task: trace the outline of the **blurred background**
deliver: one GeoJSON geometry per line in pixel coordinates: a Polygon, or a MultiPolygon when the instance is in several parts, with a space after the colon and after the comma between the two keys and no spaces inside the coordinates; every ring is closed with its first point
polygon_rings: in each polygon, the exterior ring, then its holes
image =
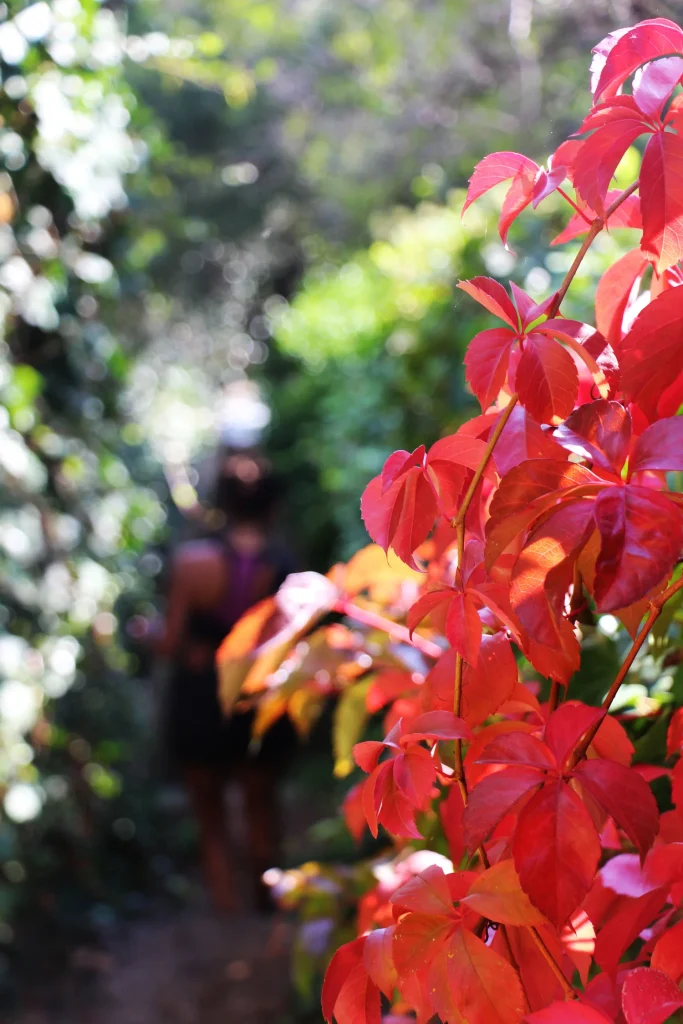
{"type": "MultiPolygon", "coordinates": [[[[217,447],[261,444],[287,489],[280,525],[299,566],[323,571],[367,542],[359,515],[359,493],[390,451],[431,442],[477,410],[464,382],[462,358],[467,342],[488,320],[454,295],[455,281],[481,273],[514,280],[541,297],[562,277],[578,246],[550,246],[568,218],[554,196],[512,228],[510,253],[497,240],[495,194],[460,217],[464,189],[475,162],[492,150],[517,149],[540,162],[577,127],[588,104],[589,49],[609,31],[647,17],[681,15],[676,0],[120,0],[10,0],[0,5],[0,721],[0,1007],[22,1024],[53,1022],[318,1022],[316,980],[297,946],[292,986],[289,923],[246,914],[237,937],[205,909],[196,872],[196,828],[159,748],[159,703],[165,677],[144,641],[165,592],[169,555],[179,543],[209,531],[217,447]]],[[[325,715],[283,780],[287,823],[283,867],[320,857],[353,858],[353,846],[334,816],[345,786],[333,777],[328,722],[325,715]]],[[[618,235],[600,237],[576,282],[573,312],[589,319],[595,278],[620,251],[618,235]]]]}

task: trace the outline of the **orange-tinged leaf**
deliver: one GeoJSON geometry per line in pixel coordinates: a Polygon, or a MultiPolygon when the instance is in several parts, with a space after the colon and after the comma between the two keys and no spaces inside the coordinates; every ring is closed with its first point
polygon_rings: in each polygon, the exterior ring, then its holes
{"type": "Polygon", "coordinates": [[[485,944],[471,932],[463,928],[457,931],[451,939],[448,966],[448,975],[456,1005],[468,1024],[518,1024],[523,1018],[526,1008],[526,1003],[518,975],[510,963],[485,944]]]}
{"type": "Polygon", "coordinates": [[[522,889],[512,860],[499,862],[488,869],[475,881],[468,894],[462,901],[474,911],[487,919],[509,925],[537,925],[544,920],[543,916],[531,903],[526,893],[522,889]]]}

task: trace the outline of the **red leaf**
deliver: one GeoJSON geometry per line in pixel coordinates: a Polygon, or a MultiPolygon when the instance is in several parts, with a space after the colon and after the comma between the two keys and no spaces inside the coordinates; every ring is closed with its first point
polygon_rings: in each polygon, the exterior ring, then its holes
{"type": "Polygon", "coordinates": [[[594,879],[601,852],[599,838],[590,816],[581,800],[565,783],[559,781],[548,783],[525,804],[519,815],[512,846],[513,856],[522,886],[536,907],[559,928],[565,923],[589,891],[594,879]]]}
{"type": "Polygon", "coordinates": [[[499,235],[506,249],[509,248],[507,244],[507,237],[510,226],[529,203],[533,196],[536,172],[526,167],[521,167],[513,179],[502,206],[498,224],[499,235]]]}
{"type": "Polygon", "coordinates": [[[449,856],[455,866],[459,864],[466,850],[463,832],[463,814],[465,807],[459,786],[455,785],[449,788],[445,797],[439,805],[439,814],[442,828],[448,844],[449,856]]]}
{"type": "Polygon", "coordinates": [[[498,862],[479,876],[461,902],[481,916],[493,921],[511,925],[537,925],[543,922],[543,916],[531,903],[521,886],[512,860],[498,862]]]}
{"type": "Polygon", "coordinates": [[[504,151],[487,155],[477,164],[469,182],[468,192],[463,208],[463,214],[469,205],[496,185],[515,177],[521,171],[527,171],[533,180],[538,169],[538,165],[524,155],[514,152],[504,151]]]}
{"type": "MultiPolygon", "coordinates": [[[[478,467],[485,453],[486,445],[482,440],[462,434],[452,434],[437,441],[430,449],[425,460],[425,474],[436,496],[439,509],[445,517],[451,518],[457,513],[459,504],[466,485],[471,477],[469,471],[474,472],[478,467]]],[[[495,474],[493,463],[489,462],[486,473],[489,477],[495,474]]]]}
{"type": "Polygon", "coordinates": [[[401,742],[417,742],[421,740],[437,741],[458,739],[469,740],[472,734],[470,729],[463,719],[456,716],[451,712],[436,710],[421,715],[410,724],[410,731],[403,735],[401,742]]]}
{"type": "Polygon", "coordinates": [[[596,77],[593,84],[594,97],[596,101],[607,91],[611,93],[624,83],[629,76],[639,67],[648,62],[657,58],[683,52],[683,30],[672,21],[662,18],[655,18],[646,20],[631,28],[606,38],[595,50],[600,56],[593,60],[592,71],[596,77]]]}
{"type": "Polygon", "coordinates": [[[403,976],[428,967],[450,935],[457,922],[454,918],[441,915],[420,913],[409,913],[401,919],[396,927],[393,944],[392,955],[399,977],[399,985],[403,976]]]}
{"type": "Polygon", "coordinates": [[[679,921],[665,932],[656,942],[651,959],[651,967],[669,976],[678,985],[683,975],[683,921],[679,921]]]}
{"type": "Polygon", "coordinates": [[[674,713],[669,724],[667,735],[667,754],[670,756],[683,751],[683,707],[677,709],[674,713]]]}
{"type": "Polygon", "coordinates": [[[619,402],[600,400],[579,406],[553,434],[565,448],[588,459],[602,468],[617,474],[621,471],[629,451],[632,429],[630,413],[619,402]]]}
{"type": "Polygon", "coordinates": [[[598,934],[595,949],[595,961],[607,973],[614,974],[624,953],[636,939],[644,928],[650,925],[666,901],[667,887],[660,887],[644,894],[639,897],[624,903],[618,911],[610,917],[598,934]]]}
{"type": "Polygon", "coordinates": [[[437,504],[432,490],[420,470],[412,470],[405,476],[400,478],[383,494],[381,476],[374,477],[364,490],[361,502],[361,513],[367,530],[373,540],[387,551],[391,547],[404,562],[414,568],[413,552],[427,537],[437,516],[437,504]]]}
{"type": "Polygon", "coordinates": [[[592,707],[574,701],[565,703],[549,716],[545,731],[545,741],[547,745],[554,754],[559,766],[564,767],[566,760],[572,753],[587,731],[597,723],[606,714],[602,709],[592,707]]]}
{"type": "Polygon", "coordinates": [[[474,852],[489,835],[505,815],[514,808],[516,804],[543,783],[543,775],[536,769],[524,767],[509,767],[484,778],[473,788],[463,816],[463,830],[466,844],[469,851],[474,852]]]}
{"type": "Polygon", "coordinates": [[[525,462],[509,471],[501,482],[490,505],[490,517],[486,526],[486,564],[489,569],[509,544],[518,536],[531,527],[535,520],[561,501],[568,501],[590,493],[596,493],[603,485],[599,478],[589,470],[576,464],[548,459],[535,459],[525,462]]]}
{"type": "Polygon", "coordinates": [[[670,978],[661,972],[644,967],[639,967],[626,974],[622,990],[622,1005],[628,1024],[662,1024],[683,1005],[683,995],[670,978]]]}
{"type": "Polygon", "coordinates": [[[366,936],[364,951],[364,964],[370,979],[387,998],[391,999],[396,985],[396,972],[392,957],[392,946],[395,928],[393,926],[372,931],[366,936]]]}
{"type": "Polygon", "coordinates": [[[564,456],[563,450],[518,403],[512,411],[496,445],[495,452],[496,465],[501,475],[505,475],[513,468],[528,460],[548,459],[561,460],[564,456]]]}
{"type": "Polygon", "coordinates": [[[366,820],[363,805],[363,784],[359,783],[351,788],[346,795],[342,805],[342,809],[346,827],[357,843],[359,842],[366,828],[366,820]]]}
{"type": "Polygon", "coordinates": [[[510,963],[485,944],[471,932],[461,928],[454,934],[450,944],[448,966],[448,977],[456,1006],[468,1024],[519,1024],[527,1007],[518,975],[510,963]]]}
{"type": "Polygon", "coordinates": [[[543,1009],[528,1015],[524,1019],[529,1024],[609,1024],[609,1018],[604,1015],[596,1009],[585,1004],[575,1001],[557,1002],[543,1009]]]}
{"type": "Polygon", "coordinates": [[[632,115],[621,120],[608,124],[597,130],[584,142],[576,157],[574,175],[574,185],[581,198],[593,209],[602,214],[604,207],[604,201],[618,165],[626,152],[636,139],[649,128],[643,123],[632,115]]]}
{"type": "MultiPolygon", "coordinates": [[[[517,665],[508,640],[503,634],[499,633],[492,636],[488,635],[482,637],[477,665],[464,664],[461,713],[468,726],[474,727],[480,724],[511,696],[518,679],[517,665]]],[[[455,668],[455,652],[449,649],[441,657],[427,677],[425,686],[435,708],[447,710],[453,707],[455,668]]]]}
{"type": "Polygon", "coordinates": [[[585,788],[626,833],[639,851],[642,861],[651,846],[659,827],[659,815],[657,805],[649,786],[636,771],[608,760],[593,759],[583,761],[577,766],[576,775],[585,788]]]}
{"type": "Polygon", "coordinates": [[[681,815],[683,815],[683,757],[679,759],[672,772],[672,798],[675,805],[681,815]]]}
{"type": "Polygon", "coordinates": [[[584,500],[565,504],[531,533],[514,566],[511,582],[511,599],[514,609],[523,625],[534,640],[550,646],[557,644],[558,624],[564,609],[564,600],[573,578],[573,563],[593,531],[593,503],[584,500]]]}
{"type": "Polygon", "coordinates": [[[546,771],[557,771],[557,764],[547,746],[533,736],[523,732],[509,732],[497,737],[488,743],[477,760],[476,764],[498,764],[521,765],[546,771]]]}
{"type": "Polygon", "coordinates": [[[683,318],[681,314],[681,294],[674,288],[663,292],[641,311],[630,331],[623,340],[619,349],[620,362],[622,369],[622,386],[628,400],[636,402],[651,422],[677,410],[663,411],[659,409],[668,390],[675,386],[683,370],[683,318]]]}
{"type": "Polygon", "coordinates": [[[439,865],[432,865],[411,878],[391,896],[390,902],[401,910],[428,915],[442,915],[453,916],[453,899],[447,876],[439,865]]]}
{"type": "Polygon", "coordinates": [[[670,417],[658,421],[647,428],[637,439],[629,460],[629,475],[646,470],[665,471],[683,471],[683,417],[670,417]]]}
{"type": "Polygon", "coordinates": [[[501,319],[516,331],[518,327],[518,316],[517,311],[505,288],[498,282],[491,278],[480,276],[469,280],[457,282],[457,287],[465,292],[490,312],[501,319]]]}
{"type": "Polygon", "coordinates": [[[659,117],[666,102],[683,75],[683,59],[676,57],[668,57],[648,64],[643,67],[636,73],[633,83],[633,97],[637,105],[643,113],[655,117],[659,117]]]}
{"type": "Polygon", "coordinates": [[[635,298],[643,274],[648,264],[639,249],[628,252],[608,268],[601,278],[596,291],[595,304],[597,328],[612,346],[618,346],[622,336],[622,325],[627,308],[635,298]]]}
{"type": "Polygon", "coordinates": [[[470,342],[465,356],[466,378],[483,409],[486,410],[496,399],[507,378],[511,346],[515,341],[515,336],[505,328],[496,328],[480,332],[470,342]]]}
{"type": "Polygon", "coordinates": [[[527,336],[515,376],[515,385],[521,404],[541,423],[556,423],[564,419],[573,409],[578,389],[578,374],[573,359],[561,345],[536,332],[527,336]]]}
{"type": "Polygon", "coordinates": [[[621,608],[639,599],[671,572],[683,544],[683,519],[677,507],[664,496],[650,489],[630,485],[621,487],[608,488],[598,495],[595,505],[595,521],[601,537],[601,546],[596,565],[596,576],[593,590],[599,611],[606,612],[621,608]]]}
{"type": "Polygon", "coordinates": [[[364,964],[363,953],[366,937],[362,937],[341,947],[334,955],[326,972],[322,992],[322,1005],[323,1015],[328,1024],[335,1019],[340,1024],[380,1024],[380,997],[378,988],[370,979],[364,964]]]}
{"type": "Polygon", "coordinates": [[[681,192],[683,181],[683,138],[669,132],[659,131],[650,139],[643,155],[640,179],[641,210],[643,223],[642,252],[651,259],[659,273],[676,264],[683,256],[683,196],[681,192]]]}

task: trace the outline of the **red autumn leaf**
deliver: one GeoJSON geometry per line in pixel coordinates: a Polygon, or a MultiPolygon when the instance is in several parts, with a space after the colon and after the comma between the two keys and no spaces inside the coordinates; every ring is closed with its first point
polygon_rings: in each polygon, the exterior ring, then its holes
{"type": "Polygon", "coordinates": [[[628,1024],[662,1024],[683,1006],[683,994],[665,973],[640,966],[626,974],[622,990],[622,1005],[628,1024]]]}
{"type": "Polygon", "coordinates": [[[364,961],[365,937],[361,937],[341,947],[334,955],[326,972],[322,992],[322,1009],[325,1020],[330,1024],[335,1020],[340,1024],[380,1024],[380,997],[379,990],[369,977],[364,961]]]}
{"type": "Polygon", "coordinates": [[[670,721],[667,733],[667,754],[670,756],[683,751],[683,708],[677,708],[670,721]]]}
{"type": "Polygon", "coordinates": [[[371,980],[387,998],[391,998],[395,989],[397,977],[392,957],[392,947],[395,929],[391,926],[369,932],[366,937],[363,955],[365,968],[371,980]]]}
{"type": "Polygon", "coordinates": [[[409,730],[404,733],[401,738],[401,745],[413,744],[423,740],[431,742],[461,739],[468,740],[472,737],[471,730],[463,719],[447,711],[435,710],[420,715],[410,723],[409,730]]]}
{"type": "Polygon", "coordinates": [[[641,311],[619,348],[619,356],[622,373],[622,386],[627,399],[637,403],[651,422],[661,417],[674,414],[679,406],[667,408],[667,393],[674,390],[683,370],[683,319],[680,314],[680,294],[675,288],[663,292],[641,311]]]}
{"type": "Polygon", "coordinates": [[[683,757],[679,759],[672,772],[672,798],[675,805],[681,815],[683,815],[683,757]]]}
{"type": "MultiPolygon", "coordinates": [[[[391,547],[405,563],[416,569],[413,553],[426,539],[439,513],[449,518],[455,515],[459,500],[485,452],[485,443],[478,439],[456,434],[438,440],[425,455],[424,445],[409,453],[401,451],[390,455],[381,474],[372,479],[366,487],[361,500],[361,512],[366,527],[372,539],[387,551],[391,547]]],[[[489,476],[493,471],[492,465],[488,470],[489,476]]]]}
{"type": "Polygon", "coordinates": [[[629,459],[629,477],[634,473],[648,470],[661,471],[683,471],[683,417],[671,417],[658,421],[647,428],[637,439],[629,459]]]}
{"type": "Polygon", "coordinates": [[[673,54],[683,53],[683,30],[673,22],[664,18],[655,18],[646,20],[631,28],[610,35],[593,51],[596,55],[591,68],[594,77],[592,89],[596,101],[605,94],[613,95],[632,73],[647,62],[673,54]]]}
{"type": "Polygon", "coordinates": [[[590,460],[594,465],[616,474],[620,473],[628,455],[631,442],[632,431],[631,416],[621,403],[601,399],[577,408],[554,433],[554,437],[568,450],[590,460]]]}
{"type": "Polygon", "coordinates": [[[659,273],[676,264],[683,256],[683,196],[680,191],[683,180],[683,137],[659,130],[649,141],[643,157],[640,181],[641,209],[643,224],[641,250],[654,264],[659,273]]]}
{"type": "Polygon", "coordinates": [[[493,921],[511,925],[536,925],[543,922],[543,916],[531,903],[527,895],[522,889],[513,862],[509,860],[501,861],[489,868],[477,879],[461,902],[481,916],[493,921]]]}
{"type": "Polygon", "coordinates": [[[551,459],[534,459],[517,466],[506,474],[496,491],[490,506],[490,516],[486,526],[486,564],[489,569],[509,544],[517,537],[532,526],[535,520],[562,501],[569,501],[590,493],[595,493],[602,485],[600,479],[585,467],[572,463],[556,461],[551,459]]]}
{"type": "Polygon", "coordinates": [[[575,163],[574,183],[578,193],[587,205],[602,214],[604,207],[604,201],[618,165],[628,149],[638,137],[648,130],[641,117],[632,113],[629,116],[599,128],[585,140],[578,153],[575,163]]]}
{"type": "Polygon", "coordinates": [[[678,558],[683,544],[683,517],[675,505],[662,495],[649,489],[631,485],[606,489],[598,495],[595,505],[595,521],[601,537],[601,547],[596,564],[594,594],[599,610],[605,612],[625,607],[637,597],[642,596],[669,574],[678,558]]]}
{"type": "Polygon", "coordinates": [[[359,842],[365,830],[367,824],[363,807],[363,784],[359,783],[351,788],[345,796],[342,806],[342,810],[345,822],[348,830],[355,840],[359,842]]]}
{"type": "Polygon", "coordinates": [[[669,976],[678,985],[683,975],[683,921],[679,921],[662,935],[656,942],[651,959],[651,967],[669,976]]]}
{"type": "Polygon", "coordinates": [[[392,895],[390,902],[400,910],[427,915],[453,915],[453,902],[452,888],[448,881],[451,876],[446,875],[441,867],[437,865],[432,865],[411,878],[392,895]]]}
{"type": "Polygon", "coordinates": [[[628,252],[608,268],[599,281],[596,292],[595,300],[596,320],[597,328],[613,347],[618,347],[622,337],[622,327],[627,309],[636,298],[642,276],[648,264],[639,249],[628,252]]]}
{"type": "Polygon", "coordinates": [[[497,764],[520,765],[545,771],[557,772],[557,763],[548,747],[538,739],[525,732],[504,732],[486,745],[477,759],[477,764],[497,764]]]}
{"type": "Polygon", "coordinates": [[[483,409],[489,408],[496,399],[507,378],[511,347],[515,341],[515,334],[504,328],[494,328],[480,332],[470,343],[465,356],[466,378],[483,409]]]}
{"type": "Polygon", "coordinates": [[[457,919],[442,915],[418,913],[407,913],[398,923],[395,931],[392,952],[393,960],[399,976],[399,986],[401,985],[402,977],[428,967],[439,952],[440,947],[446,942],[457,924],[457,919]]]}
{"type": "Polygon", "coordinates": [[[526,337],[523,350],[515,374],[515,387],[522,404],[540,423],[556,423],[565,418],[573,408],[578,388],[578,376],[574,360],[561,346],[535,331],[526,337]]]}
{"type": "Polygon", "coordinates": [[[453,786],[448,789],[446,796],[439,805],[439,815],[443,831],[446,838],[450,858],[456,867],[460,862],[466,850],[463,829],[463,815],[465,807],[461,791],[458,786],[453,786]]]}
{"type": "MultiPolygon", "coordinates": [[[[461,714],[468,726],[474,727],[482,723],[490,715],[495,713],[502,703],[510,698],[518,679],[518,669],[509,641],[502,633],[482,636],[477,665],[465,664],[463,674],[461,714]]],[[[455,652],[449,649],[441,657],[427,677],[425,685],[426,694],[430,695],[434,707],[445,710],[453,707],[455,671],[455,652]]]]}
{"type": "Polygon", "coordinates": [[[566,1002],[557,1002],[543,1009],[527,1015],[524,1019],[529,1024],[609,1024],[609,1018],[596,1009],[578,1001],[570,1001],[566,1002]]]}
{"type": "Polygon", "coordinates": [[[491,278],[480,276],[472,279],[458,282],[457,287],[465,292],[486,309],[502,320],[515,330],[517,330],[519,321],[517,310],[505,289],[500,283],[491,278]]]}
{"type": "Polygon", "coordinates": [[[666,887],[660,887],[647,892],[639,897],[625,901],[615,913],[609,917],[606,923],[598,933],[595,948],[595,961],[607,973],[614,974],[623,954],[645,928],[651,924],[666,901],[667,893],[666,887]]]}
{"type": "Polygon", "coordinates": [[[463,832],[468,850],[473,853],[490,834],[503,817],[532,792],[543,784],[544,777],[537,769],[519,766],[506,768],[482,779],[472,790],[463,817],[463,832]]]}
{"type": "Polygon", "coordinates": [[[683,59],[679,57],[667,57],[642,66],[635,74],[633,84],[633,97],[639,109],[649,116],[659,118],[665,105],[671,94],[683,75],[683,59]]]}
{"type": "Polygon", "coordinates": [[[546,725],[545,734],[545,742],[554,755],[557,763],[561,769],[565,767],[566,761],[589,729],[595,726],[600,719],[604,718],[605,712],[601,709],[588,706],[579,702],[569,701],[563,704],[554,712],[550,716],[546,725]]]}
{"type": "Polygon", "coordinates": [[[659,827],[659,815],[656,802],[648,784],[634,769],[627,768],[612,761],[600,759],[582,761],[575,770],[575,774],[585,788],[601,806],[627,834],[638,850],[642,860],[652,844],[659,827]]]}
{"type": "Polygon", "coordinates": [[[538,167],[532,160],[518,153],[506,151],[490,154],[478,163],[469,181],[467,197],[463,207],[463,215],[472,202],[500,183],[512,179],[510,187],[505,198],[499,221],[499,232],[504,245],[507,241],[507,235],[510,225],[531,201],[538,167]]]}
{"type": "Polygon", "coordinates": [[[563,781],[547,782],[525,805],[520,811],[512,845],[513,856],[522,886],[538,909],[558,927],[563,926],[588,892],[593,882],[601,852],[599,839],[591,818],[579,797],[563,781]]]}
{"type": "Polygon", "coordinates": [[[525,1011],[525,999],[518,975],[510,963],[489,947],[470,931],[464,928],[455,932],[450,943],[448,965],[448,976],[455,1005],[468,1024],[519,1024],[525,1011]]]}
{"type": "Polygon", "coordinates": [[[449,587],[426,593],[412,606],[407,618],[407,624],[411,634],[421,620],[438,608],[447,609],[445,628],[446,636],[454,650],[462,656],[471,664],[476,664],[480,648],[482,632],[482,625],[477,608],[478,603],[474,594],[455,587],[449,587]]]}
{"type": "Polygon", "coordinates": [[[552,646],[558,643],[558,625],[563,611],[564,597],[573,578],[573,563],[594,530],[593,507],[591,502],[576,501],[563,504],[552,516],[532,531],[514,565],[511,582],[511,600],[515,611],[526,630],[537,641],[552,646]]]}

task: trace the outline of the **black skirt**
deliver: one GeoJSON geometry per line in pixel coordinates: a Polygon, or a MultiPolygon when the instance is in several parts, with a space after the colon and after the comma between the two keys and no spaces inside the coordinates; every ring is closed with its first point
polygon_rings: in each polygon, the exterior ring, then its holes
{"type": "Polygon", "coordinates": [[[201,672],[176,672],[171,676],[166,715],[167,750],[171,762],[182,765],[212,766],[233,772],[250,759],[284,768],[294,752],[297,744],[296,733],[288,717],[283,717],[271,727],[261,740],[253,742],[251,735],[255,711],[235,712],[229,717],[223,715],[218,698],[218,681],[215,669],[211,667],[201,672]]]}

